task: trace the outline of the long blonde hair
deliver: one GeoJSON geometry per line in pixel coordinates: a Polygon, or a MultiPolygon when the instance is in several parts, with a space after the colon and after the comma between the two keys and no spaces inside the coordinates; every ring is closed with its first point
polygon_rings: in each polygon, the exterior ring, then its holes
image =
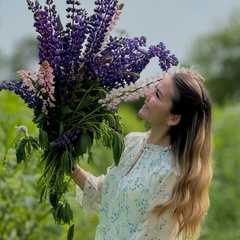
{"type": "Polygon", "coordinates": [[[171,110],[171,113],[181,115],[180,123],[172,128],[169,133],[171,138],[171,142],[175,163],[179,167],[180,175],[178,180],[173,190],[171,198],[166,202],[157,206],[150,212],[150,216],[159,217],[166,209],[174,209],[173,215],[177,228],[177,232],[175,238],[182,235],[184,239],[194,240],[199,238],[200,232],[201,222],[209,207],[209,198],[208,191],[210,182],[212,177],[211,156],[212,148],[211,125],[211,102],[210,97],[203,83],[203,79],[199,73],[193,72],[181,72],[172,74],[172,79],[175,90],[175,94],[171,110]]]}

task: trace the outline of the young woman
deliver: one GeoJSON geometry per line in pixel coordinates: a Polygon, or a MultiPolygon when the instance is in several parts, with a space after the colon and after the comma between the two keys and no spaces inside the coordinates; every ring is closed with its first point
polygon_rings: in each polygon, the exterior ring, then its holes
{"type": "Polygon", "coordinates": [[[118,166],[111,166],[105,176],[95,177],[91,174],[84,171],[81,167],[77,166],[71,176],[78,185],[77,190],[78,199],[83,206],[84,211],[90,214],[101,213],[95,239],[100,240],[166,240],[183,239],[194,240],[198,238],[200,233],[200,224],[209,207],[208,190],[212,175],[211,162],[211,104],[209,95],[204,87],[201,75],[194,71],[181,71],[166,75],[160,80],[155,89],[147,93],[145,103],[139,112],[139,116],[149,122],[151,127],[148,133],[131,133],[125,137],[125,148],[118,166]]]}

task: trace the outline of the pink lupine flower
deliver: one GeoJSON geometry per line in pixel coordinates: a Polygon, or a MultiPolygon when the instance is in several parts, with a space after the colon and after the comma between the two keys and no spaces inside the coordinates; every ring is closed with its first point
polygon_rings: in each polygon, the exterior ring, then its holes
{"type": "Polygon", "coordinates": [[[109,31],[112,31],[114,28],[116,24],[116,23],[119,19],[119,17],[122,12],[123,11],[121,11],[124,5],[123,4],[119,4],[121,5],[117,6],[117,10],[113,16],[112,22],[111,23],[109,27],[109,31]]]}
{"type": "Polygon", "coordinates": [[[46,113],[47,115],[47,107],[54,107],[55,105],[53,102],[55,101],[55,97],[53,95],[55,91],[53,69],[52,69],[47,61],[44,61],[40,67],[38,74],[38,82],[41,87],[41,93],[43,93],[43,97],[44,97],[43,101],[42,112],[46,113]]]}
{"type": "Polygon", "coordinates": [[[25,85],[29,87],[29,90],[34,90],[35,92],[34,82],[38,81],[37,80],[37,78],[36,74],[35,74],[32,72],[30,71],[21,70],[17,71],[17,73],[19,76],[23,81],[25,85]]]}

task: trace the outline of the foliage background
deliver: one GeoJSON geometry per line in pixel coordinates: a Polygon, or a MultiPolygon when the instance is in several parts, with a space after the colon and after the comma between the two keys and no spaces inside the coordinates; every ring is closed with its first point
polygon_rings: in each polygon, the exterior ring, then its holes
{"type": "MultiPolygon", "coordinates": [[[[203,226],[202,234],[200,240],[233,240],[240,239],[240,204],[239,200],[240,192],[239,184],[240,180],[239,170],[240,166],[240,150],[239,146],[240,140],[240,106],[239,97],[240,77],[239,73],[240,57],[240,40],[239,36],[240,24],[240,12],[235,12],[230,17],[226,25],[198,39],[190,51],[187,63],[195,63],[200,69],[204,76],[207,76],[207,84],[214,99],[213,116],[213,136],[214,148],[213,157],[214,175],[210,190],[211,206],[203,226]]],[[[26,166],[23,162],[18,166],[15,159],[14,140],[18,136],[18,132],[13,126],[20,125],[26,125],[31,135],[37,135],[35,126],[31,123],[32,117],[31,112],[20,99],[12,93],[2,91],[0,95],[0,224],[0,240],[21,240],[66,239],[67,226],[60,226],[55,224],[50,212],[50,205],[46,202],[39,202],[39,194],[37,184],[42,168],[37,159],[37,155],[32,156],[31,160],[26,166]]],[[[75,234],[75,239],[93,240],[97,223],[97,216],[84,216],[80,207],[75,201],[74,184],[72,183],[67,196],[74,210],[75,234]]],[[[26,68],[31,62],[32,56],[36,54],[36,46],[30,39],[22,41],[16,48],[16,52],[8,59],[0,54],[0,60],[1,68],[6,67],[12,74],[19,69],[26,68]],[[31,49],[30,53],[27,49],[31,49]]],[[[87,170],[97,175],[104,174],[107,168],[112,162],[112,155],[111,151],[95,144],[93,149],[94,155],[94,162],[88,164],[86,158],[80,161],[81,165],[87,170]]],[[[142,131],[146,128],[145,123],[138,119],[137,112],[142,102],[140,101],[133,104],[121,105],[120,112],[125,128],[125,134],[131,131],[142,131]]]]}
{"type": "MultiPolygon", "coordinates": [[[[1,191],[0,200],[0,239],[5,240],[9,239],[13,240],[58,239],[66,239],[67,227],[56,225],[50,213],[50,205],[46,202],[39,203],[39,195],[37,185],[38,178],[40,175],[42,167],[36,159],[37,156],[33,156],[31,161],[26,165],[22,163],[17,166],[12,143],[18,132],[13,126],[25,123],[28,127],[30,133],[34,134],[35,129],[31,122],[31,113],[20,99],[8,92],[1,92],[0,97],[1,106],[0,111],[1,118],[0,123],[0,187],[1,191]]],[[[240,140],[240,132],[235,130],[240,129],[240,103],[232,103],[220,107],[214,106],[214,119],[213,123],[214,147],[213,161],[214,165],[214,176],[210,191],[211,201],[211,207],[205,223],[203,229],[201,240],[235,240],[240,238],[240,206],[239,202],[240,190],[238,186],[240,179],[239,173],[240,165],[239,157],[240,153],[240,148],[238,147],[240,140]]],[[[81,206],[76,203],[74,192],[74,183],[71,187],[67,196],[70,200],[74,212],[75,230],[75,239],[84,239],[89,240],[94,239],[95,230],[97,223],[97,216],[86,216],[82,214],[81,206]]],[[[89,164],[85,159],[81,160],[82,166],[93,173],[97,175],[105,173],[106,168],[112,163],[112,154],[110,150],[104,149],[100,146],[94,145],[94,162],[89,164]]],[[[135,110],[128,106],[124,105],[120,109],[126,129],[126,133],[131,130],[136,131],[141,131],[145,128],[144,123],[137,119],[135,110]]]]}

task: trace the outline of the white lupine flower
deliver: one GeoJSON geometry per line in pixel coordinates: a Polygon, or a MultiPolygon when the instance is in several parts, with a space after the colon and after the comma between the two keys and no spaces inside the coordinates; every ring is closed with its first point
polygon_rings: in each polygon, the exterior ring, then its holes
{"type": "Polygon", "coordinates": [[[27,127],[23,125],[19,125],[21,126],[15,126],[16,130],[17,128],[18,130],[23,132],[25,136],[29,136],[27,127]]]}
{"type": "Polygon", "coordinates": [[[159,80],[159,74],[158,77],[154,77],[146,79],[145,83],[141,80],[138,81],[129,85],[125,85],[124,87],[120,87],[117,89],[113,89],[106,95],[105,99],[98,100],[100,105],[105,106],[109,109],[111,109],[116,110],[118,105],[122,102],[126,102],[136,100],[140,98],[140,97],[144,97],[144,94],[154,87],[154,86],[158,84],[159,80]]]}

